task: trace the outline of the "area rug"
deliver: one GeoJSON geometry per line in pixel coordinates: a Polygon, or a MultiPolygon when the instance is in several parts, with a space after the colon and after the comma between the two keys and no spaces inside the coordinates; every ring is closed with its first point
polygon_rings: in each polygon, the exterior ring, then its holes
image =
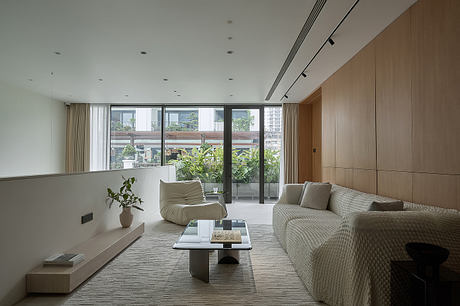
{"type": "Polygon", "coordinates": [[[188,251],[174,250],[172,246],[184,228],[162,220],[146,230],[145,234],[80,287],[65,301],[65,305],[187,305],[193,304],[204,305],[311,305],[315,303],[298,277],[286,254],[277,241],[270,225],[249,225],[249,229],[253,250],[240,252],[240,265],[217,265],[217,251],[210,253],[210,282],[206,283],[191,277],[188,271],[188,251]]]}

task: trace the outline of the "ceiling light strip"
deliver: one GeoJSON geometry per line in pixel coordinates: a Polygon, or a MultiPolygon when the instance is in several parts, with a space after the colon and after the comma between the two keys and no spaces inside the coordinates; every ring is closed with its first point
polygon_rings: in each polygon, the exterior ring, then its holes
{"type": "MultiPolygon", "coordinates": [[[[282,96],[281,95],[280,102],[283,98],[287,97],[287,94],[290,90],[295,84],[298,80],[305,72],[306,70],[310,65],[323,48],[330,40],[333,40],[331,38],[337,30],[349,15],[356,6],[360,0],[356,0],[355,2],[338,24],[334,29],[318,50],[307,64],[300,74],[297,77],[294,81],[282,96]]],[[[334,42],[330,44],[332,45],[336,42],[334,42]]]]}
{"type": "Polygon", "coordinates": [[[270,99],[280,82],[291,63],[303,42],[317,18],[321,11],[327,0],[317,0],[304,25],[296,40],[293,45],[275,80],[270,90],[265,99],[267,101],[270,99]]]}

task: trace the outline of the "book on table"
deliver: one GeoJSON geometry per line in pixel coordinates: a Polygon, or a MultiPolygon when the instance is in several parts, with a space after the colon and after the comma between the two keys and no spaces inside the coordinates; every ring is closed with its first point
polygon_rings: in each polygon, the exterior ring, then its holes
{"type": "Polygon", "coordinates": [[[73,266],[83,261],[85,258],[84,254],[66,254],[60,253],[49,257],[44,261],[44,265],[70,266],[73,266]]]}
{"type": "Polygon", "coordinates": [[[241,237],[241,232],[238,230],[214,230],[212,234],[211,241],[211,243],[240,243],[242,242],[241,237]]]}

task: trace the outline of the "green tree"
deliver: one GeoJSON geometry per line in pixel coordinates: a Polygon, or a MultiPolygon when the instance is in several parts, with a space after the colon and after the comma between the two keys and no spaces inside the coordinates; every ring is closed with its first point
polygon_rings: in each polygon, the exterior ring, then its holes
{"type": "Polygon", "coordinates": [[[253,125],[254,121],[254,116],[251,116],[249,111],[248,110],[245,117],[237,118],[232,119],[232,123],[233,131],[238,132],[250,131],[250,127],[253,125]]]}

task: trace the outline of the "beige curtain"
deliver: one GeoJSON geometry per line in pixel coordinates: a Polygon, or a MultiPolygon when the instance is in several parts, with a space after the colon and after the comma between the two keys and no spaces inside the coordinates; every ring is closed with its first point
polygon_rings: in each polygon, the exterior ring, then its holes
{"type": "Polygon", "coordinates": [[[283,106],[283,152],[284,164],[283,162],[284,172],[284,184],[293,183],[298,183],[298,119],[299,105],[296,103],[284,103],[283,106]]]}
{"type": "Polygon", "coordinates": [[[78,103],[68,106],[67,111],[66,145],[66,173],[81,172],[85,172],[89,171],[90,165],[90,104],[81,104],[78,103]]]}

